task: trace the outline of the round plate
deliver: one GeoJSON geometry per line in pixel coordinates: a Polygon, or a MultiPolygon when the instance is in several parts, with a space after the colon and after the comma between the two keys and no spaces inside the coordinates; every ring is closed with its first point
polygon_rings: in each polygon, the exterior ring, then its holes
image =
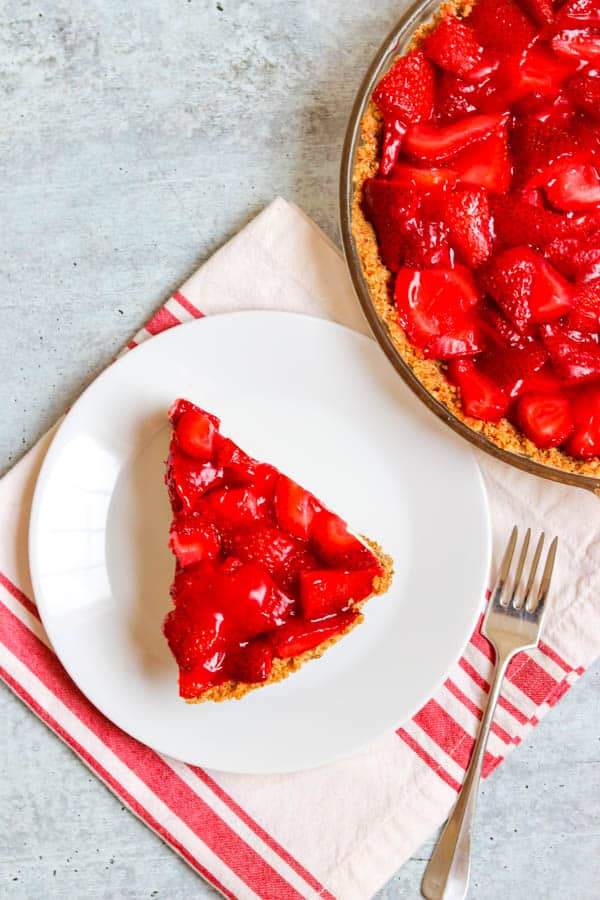
{"type": "Polygon", "coordinates": [[[121,729],[158,751],[188,762],[225,771],[261,773],[301,770],[348,755],[409,719],[438,687],[468,640],[484,597],[490,557],[490,531],[484,486],[474,457],[421,406],[370,339],[331,322],[289,313],[247,312],[207,317],[157,336],[110,366],[83,394],[63,422],[45,459],[35,492],[30,529],[30,562],[35,594],[46,630],[63,665],[86,696],[121,729]],[[249,453],[272,463],[313,491],[356,529],[378,541],[394,559],[396,573],[390,591],[367,604],[365,622],[326,653],[284,681],[251,693],[240,701],[188,705],[177,696],[177,669],[160,630],[167,609],[174,562],[166,545],[171,513],[163,480],[170,431],[165,410],[180,395],[221,416],[224,430],[249,453]]]}

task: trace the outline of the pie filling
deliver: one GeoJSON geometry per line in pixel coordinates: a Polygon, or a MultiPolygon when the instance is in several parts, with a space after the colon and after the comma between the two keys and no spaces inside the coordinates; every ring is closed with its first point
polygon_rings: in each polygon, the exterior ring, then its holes
{"type": "Polygon", "coordinates": [[[173,512],[169,544],[177,563],[171,594],[174,606],[165,619],[163,631],[180,670],[179,691],[189,701],[226,682],[260,684],[270,679],[276,660],[291,660],[345,633],[359,620],[361,601],[386,589],[385,559],[348,531],[347,524],[302,487],[270,465],[252,458],[220,432],[220,419],[179,398],[168,411],[173,429],[165,477],[173,512]]]}
{"type": "Polygon", "coordinates": [[[464,415],[496,424],[505,417],[540,449],[558,447],[579,460],[600,456],[600,0],[578,0],[554,5],[548,0],[480,0],[465,19],[446,6],[438,23],[414,50],[397,59],[372,95],[383,121],[378,173],[363,184],[362,209],[375,231],[382,263],[390,270],[389,290],[399,323],[410,342],[424,357],[440,361],[447,380],[458,389],[464,415]]]}

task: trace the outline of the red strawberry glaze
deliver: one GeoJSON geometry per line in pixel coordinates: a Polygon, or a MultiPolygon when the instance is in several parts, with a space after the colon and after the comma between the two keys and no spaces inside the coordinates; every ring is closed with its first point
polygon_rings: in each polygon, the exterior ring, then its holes
{"type": "Polygon", "coordinates": [[[374,552],[349,532],[345,522],[322,505],[312,494],[268,464],[253,459],[221,433],[219,420],[185,400],[176,400],[168,414],[173,426],[166,476],[174,514],[169,543],[177,561],[171,593],[174,606],[165,619],[164,634],[180,668],[180,695],[189,700],[198,699],[205,691],[229,681],[259,684],[269,679],[275,658],[289,659],[345,632],[360,614],[354,605],[374,593],[374,580],[383,575],[382,565],[374,552]]]}
{"type": "Polygon", "coordinates": [[[383,134],[394,135],[393,152],[384,144],[379,174],[363,183],[363,212],[375,231],[383,263],[390,269],[390,289],[400,325],[413,345],[424,357],[438,360],[449,381],[458,388],[464,415],[495,423],[506,417],[541,450],[558,447],[580,460],[600,456],[599,404],[600,368],[600,0],[480,0],[464,19],[448,8],[418,48],[395,62],[372,96],[383,118],[383,134]]]}

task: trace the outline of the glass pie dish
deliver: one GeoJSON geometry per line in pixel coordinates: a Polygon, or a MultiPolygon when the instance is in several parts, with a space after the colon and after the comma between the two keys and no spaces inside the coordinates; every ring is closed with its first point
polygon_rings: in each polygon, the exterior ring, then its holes
{"type": "Polygon", "coordinates": [[[398,373],[429,409],[460,435],[480,449],[510,465],[537,476],[586,489],[600,495],[600,475],[589,474],[572,470],[547,464],[522,452],[502,446],[484,433],[472,428],[431,392],[421,381],[394,341],[387,325],[378,312],[365,274],[353,232],[353,204],[355,192],[354,174],[362,144],[361,123],[368,107],[374,88],[397,56],[407,51],[419,29],[431,22],[440,5],[439,0],[426,0],[412,5],[404,14],[381,45],[362,82],[352,109],[343,147],[340,181],[340,224],[344,253],[355,291],[375,338],[398,373]]]}

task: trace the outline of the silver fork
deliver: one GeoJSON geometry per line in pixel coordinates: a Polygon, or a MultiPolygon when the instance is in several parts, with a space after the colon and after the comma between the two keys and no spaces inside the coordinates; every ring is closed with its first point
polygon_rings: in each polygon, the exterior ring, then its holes
{"type": "Polygon", "coordinates": [[[518,529],[514,526],[501,565],[499,575],[491,596],[481,631],[494,646],[496,653],[496,670],[477,740],[463,786],[456,804],[441,834],[425,872],[422,883],[422,894],[429,900],[462,900],[466,897],[469,884],[472,830],[482,766],[491,724],[507,666],[517,652],[537,646],[540,638],[557,548],[558,538],[554,538],[549,548],[538,590],[534,589],[537,571],[543,547],[545,535],[541,534],[534,553],[528,577],[524,587],[522,582],[531,536],[531,529],[526,532],[514,575],[510,578],[511,566],[518,537],[518,529]]]}

